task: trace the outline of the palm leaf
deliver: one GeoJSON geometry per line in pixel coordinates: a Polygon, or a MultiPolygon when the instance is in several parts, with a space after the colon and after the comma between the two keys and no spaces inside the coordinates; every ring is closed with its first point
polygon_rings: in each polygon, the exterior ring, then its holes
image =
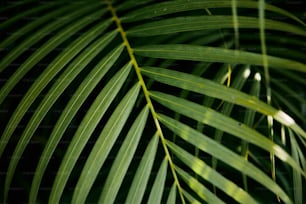
{"type": "MultiPolygon", "coordinates": [[[[22,154],[26,146],[26,142],[23,141],[29,141],[35,131],[39,125],[40,121],[49,110],[59,96],[66,89],[69,84],[76,76],[86,65],[86,61],[90,60],[90,57],[87,56],[91,54],[91,55],[96,56],[91,52],[87,52],[79,56],[83,62],[85,66],[79,66],[76,69],[76,64],[72,63],[69,67],[63,74],[59,79],[53,86],[48,96],[44,98],[37,110],[29,122],[18,143],[16,147],[16,151],[12,154],[14,158],[19,158],[22,154]]],[[[10,180],[15,170],[18,161],[17,159],[15,163],[13,159],[9,167],[9,173],[7,177],[7,186],[9,186],[10,180]]],[[[91,48],[92,51],[98,51],[104,47],[105,41],[101,41],[91,48]],[[99,46],[99,49],[96,47],[99,46]]],[[[118,53],[122,52],[122,47],[114,51],[118,53]]],[[[114,36],[112,35],[106,36],[106,40],[114,36]]],[[[111,58],[107,58],[113,61],[115,60],[111,58]]],[[[116,59],[116,54],[114,58],[116,59]]],[[[110,54],[114,55],[113,53],[110,54]]]]}
{"type": "MultiPolygon", "coordinates": [[[[211,30],[209,29],[233,28],[231,16],[205,16],[203,17],[179,17],[171,19],[162,20],[138,26],[135,27],[127,31],[128,36],[145,36],[162,35],[176,33],[181,32],[202,30],[206,29],[211,30]],[[203,21],[206,24],[202,24],[203,21]]],[[[267,19],[265,23],[268,29],[274,30],[285,31],[289,31],[295,34],[306,36],[306,31],[298,27],[295,27],[285,23],[274,21],[268,21],[267,19]]],[[[240,17],[236,20],[239,22],[239,28],[258,28],[258,18],[240,17]]]]}
{"type": "Polygon", "coordinates": [[[186,165],[191,167],[193,171],[199,175],[206,180],[213,182],[213,184],[223,190],[226,190],[228,195],[233,195],[232,197],[236,200],[241,203],[247,202],[256,203],[256,201],[249,195],[240,188],[230,181],[229,181],[220,174],[213,170],[210,166],[205,164],[206,163],[202,161],[190,154],[174,144],[169,143],[170,149],[171,147],[173,151],[186,165]]]}
{"type": "MultiPolygon", "coordinates": [[[[43,173],[45,170],[50,159],[50,155],[54,152],[56,147],[64,133],[65,132],[61,131],[66,129],[73,118],[76,114],[78,110],[84,102],[86,98],[98,83],[101,79],[114,63],[118,56],[118,52],[117,55],[113,55],[113,57],[107,57],[101,60],[88,76],[84,80],[75,93],[75,94],[68,103],[61,116],[58,120],[53,130],[40,159],[34,177],[31,190],[30,196],[30,200],[34,199],[33,202],[35,202],[36,196],[42,177],[43,173]]],[[[127,64],[125,69],[130,69],[131,65],[127,64]]],[[[116,49],[117,52],[121,50],[119,46],[119,49],[116,49]]]]}
{"type": "MultiPolygon", "coordinates": [[[[50,196],[50,202],[58,202],[60,198],[63,188],[68,178],[66,172],[70,173],[76,161],[77,157],[76,155],[80,155],[82,150],[95,128],[101,118],[106,111],[116,94],[122,86],[128,74],[129,66],[124,68],[113,77],[111,82],[106,86],[104,88],[94,102],[90,109],[87,113],[85,117],[89,119],[87,119],[82,121],[67,151],[67,153],[63,159],[63,165],[60,167],[58,175],[54,183],[54,189],[50,196]]],[[[127,101],[129,100],[131,96],[128,96],[127,97],[127,101]]]]}
{"type": "Polygon", "coordinates": [[[141,203],[148,181],[153,164],[156,153],[157,152],[158,138],[157,134],[155,134],[148,145],[136,172],[127,197],[126,200],[127,203],[141,203]]]}
{"type": "Polygon", "coordinates": [[[157,203],[161,203],[163,192],[164,189],[167,172],[167,161],[168,160],[164,159],[160,168],[157,175],[156,174],[156,179],[154,183],[148,199],[148,203],[153,203],[151,204],[157,203]]]}
{"type": "Polygon", "coordinates": [[[99,200],[103,203],[113,203],[118,192],[119,188],[122,183],[122,179],[124,176],[132,159],[137,147],[139,143],[140,137],[143,131],[147,116],[148,116],[148,110],[147,106],[137,118],[133,124],[119,152],[113,165],[104,187],[104,189],[99,200]]]}
{"type": "Polygon", "coordinates": [[[212,1],[184,0],[158,2],[150,0],[136,1],[58,1],[43,4],[29,0],[3,6],[0,10],[1,19],[0,62],[0,93],[1,123],[0,152],[1,172],[0,176],[1,202],[58,203],[62,202],[85,203],[232,203],[269,203],[279,199],[286,203],[304,203],[303,186],[306,178],[305,151],[306,146],[305,115],[301,107],[305,105],[305,75],[306,67],[303,49],[306,35],[305,23],[298,17],[299,13],[274,4],[268,4],[263,1],[217,0],[212,1]],[[285,52],[275,50],[280,47],[288,47],[285,52]],[[33,171],[33,176],[24,176],[27,171],[33,171]]]}
{"type": "Polygon", "coordinates": [[[177,170],[179,174],[186,183],[194,190],[197,195],[208,203],[224,203],[224,202],[211,192],[203,185],[199,182],[193,177],[179,168],[177,166],[177,170]]]}
{"type": "MultiPolygon", "coordinates": [[[[154,45],[138,47],[134,49],[135,53],[142,56],[167,59],[186,60],[202,61],[211,62],[236,63],[256,65],[263,65],[262,60],[262,55],[258,54],[235,50],[227,50],[229,49],[211,47],[190,45],[178,44],[171,45],[154,45]]],[[[268,62],[271,67],[296,70],[297,71],[306,72],[306,65],[299,62],[294,61],[276,57],[268,56],[268,62]]]]}

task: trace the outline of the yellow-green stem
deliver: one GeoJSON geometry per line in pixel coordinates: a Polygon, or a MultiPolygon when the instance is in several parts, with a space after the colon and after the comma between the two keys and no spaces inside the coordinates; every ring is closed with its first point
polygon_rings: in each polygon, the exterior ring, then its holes
{"type": "MultiPolygon", "coordinates": [[[[269,67],[268,62],[266,45],[265,34],[265,0],[259,0],[259,6],[258,4],[259,12],[259,21],[260,35],[261,47],[263,62],[265,81],[267,102],[270,106],[271,102],[271,91],[270,82],[269,67]]],[[[274,140],[273,135],[274,134],[273,129],[273,117],[269,114],[267,117],[269,132],[269,136],[272,141],[274,140]]],[[[275,160],[274,155],[272,152],[270,155],[271,165],[271,169],[272,179],[276,181],[275,168],[275,160]]],[[[279,201],[279,197],[277,197],[278,199],[279,201]]]]}
{"type": "Polygon", "coordinates": [[[178,189],[179,193],[181,199],[183,204],[185,204],[185,202],[183,194],[182,189],[179,182],[172,159],[166,144],[166,140],[161,129],[161,127],[157,117],[157,114],[152,103],[150,96],[142,76],[140,68],[135,57],[133,53],[133,50],[126,36],[126,33],[123,28],[120,20],[116,13],[115,9],[112,5],[111,2],[106,0],[107,5],[108,3],[108,8],[110,11],[113,17],[113,21],[115,22],[123,40],[123,42],[127,50],[132,63],[135,69],[139,82],[141,85],[147,104],[148,105],[154,121],[159,136],[168,161],[174,178],[174,181],[178,189]]]}

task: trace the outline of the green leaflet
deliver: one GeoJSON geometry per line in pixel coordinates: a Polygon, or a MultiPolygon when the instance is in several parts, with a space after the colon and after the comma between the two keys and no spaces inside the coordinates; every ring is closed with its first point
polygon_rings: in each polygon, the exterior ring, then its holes
{"type": "Polygon", "coordinates": [[[183,149],[173,143],[169,141],[168,140],[167,144],[171,149],[177,157],[202,178],[210,182],[214,185],[240,203],[257,203],[251,196],[233,182],[224,177],[214,169],[198,158],[192,155],[183,149]]]}
{"type": "Polygon", "coordinates": [[[80,52],[92,41],[102,32],[107,28],[110,23],[108,22],[99,24],[91,29],[85,33],[83,37],[76,40],[73,45],[63,52],[55,59],[49,65],[43,72],[35,81],[27,92],[23,97],[21,101],[11,117],[11,118],[1,138],[0,155],[1,156],[14,130],[25,114],[27,110],[32,104],[37,97],[38,97],[40,93],[48,84],[69,62],[71,60],[80,52]]]}
{"type": "MultiPolygon", "coordinates": [[[[234,24],[231,16],[223,16],[214,15],[210,16],[199,16],[181,17],[171,18],[167,19],[144,24],[134,27],[127,31],[128,36],[142,36],[140,37],[159,35],[171,34],[180,32],[216,29],[220,29],[233,28],[234,24]]],[[[302,36],[306,36],[306,30],[293,25],[273,20],[265,19],[265,25],[268,30],[274,30],[286,32],[290,32],[302,36]]],[[[237,19],[239,23],[239,28],[247,28],[258,29],[259,25],[258,23],[259,19],[252,17],[245,17],[239,16],[237,19]]]]}
{"type": "MultiPolygon", "coordinates": [[[[294,115],[295,116],[305,123],[306,123],[306,119],[298,107],[295,106],[292,102],[293,101],[287,100],[289,99],[285,96],[287,95],[282,95],[275,91],[272,91],[272,95],[287,107],[294,115]]],[[[290,94],[289,92],[288,94],[290,94]]],[[[301,98],[300,96],[299,98],[301,98]]],[[[301,104],[303,104],[302,102],[301,104]]]]}
{"type": "Polygon", "coordinates": [[[165,183],[167,172],[167,166],[168,162],[166,158],[165,157],[160,167],[155,180],[149,196],[148,202],[146,203],[151,204],[161,203],[161,201],[165,185],[165,183]]]}
{"type": "Polygon", "coordinates": [[[274,119],[287,126],[291,128],[296,132],[300,134],[306,139],[306,134],[294,121],[291,117],[282,111],[274,109],[274,108],[261,101],[257,98],[244,93],[239,91],[219,84],[210,80],[204,79],[200,77],[185,73],[176,71],[153,67],[146,67],[142,69],[142,73],[147,76],[163,83],[184,89],[192,91],[227,101],[236,104],[255,110],[263,114],[268,115],[272,115],[274,119]]]}
{"type": "MultiPolygon", "coordinates": [[[[241,91],[241,90],[245,84],[247,79],[248,79],[251,72],[249,67],[243,67],[238,73],[233,80],[230,86],[232,88],[241,91]]],[[[230,117],[232,114],[233,116],[232,111],[234,107],[234,104],[232,103],[225,102],[223,104],[220,112],[224,115],[230,117]]],[[[223,131],[217,129],[214,135],[215,141],[222,143],[223,133],[223,131]]],[[[215,170],[217,167],[218,162],[217,159],[213,158],[212,161],[212,166],[215,170]]]]}
{"type": "Polygon", "coordinates": [[[174,132],[183,139],[189,143],[190,143],[197,147],[203,151],[208,153],[214,156],[220,160],[226,163],[232,167],[244,173],[250,177],[254,179],[276,194],[280,196],[286,203],[292,203],[289,198],[283,190],[270,178],[262,171],[260,170],[252,164],[247,161],[243,158],[233,152],[222,145],[211,139],[207,136],[200,133],[190,127],[159,113],[159,118],[162,123],[168,128],[174,132]]]}
{"type": "MultiPolygon", "coordinates": [[[[125,176],[129,166],[131,162],[137,147],[139,143],[140,138],[142,134],[147,120],[148,114],[148,107],[146,106],[139,115],[128,132],[123,144],[122,145],[111,168],[110,172],[107,178],[102,192],[100,196],[99,203],[114,203],[116,196],[123,181],[124,176],[125,176]]],[[[80,193],[83,194],[82,188],[80,193]]]]}
{"type": "Polygon", "coordinates": [[[194,192],[200,197],[208,203],[224,204],[226,204],[208,189],[193,177],[187,173],[183,170],[178,167],[176,167],[176,170],[178,173],[194,192]]]}
{"type": "Polygon", "coordinates": [[[264,0],[178,0],[157,1],[153,0],[104,0],[38,2],[31,0],[0,3],[0,119],[3,128],[0,137],[0,149],[1,171],[5,172],[0,179],[1,203],[48,203],[85,203],[89,202],[110,203],[122,202],[131,203],[229,203],[233,201],[243,203],[268,202],[277,199],[287,204],[304,202],[303,188],[306,166],[304,150],[306,146],[306,133],[298,123],[303,124],[304,89],[306,69],[304,48],[306,34],[305,23],[296,16],[303,14],[285,7],[282,2],[273,1],[273,5],[266,4],[264,0]],[[271,78],[272,107],[261,100],[266,92],[264,85],[271,78]],[[265,136],[271,129],[267,128],[266,116],[274,118],[272,141],[265,136]],[[278,157],[275,161],[260,158],[271,152],[278,157]],[[25,171],[33,172],[34,176],[23,176],[25,171]],[[49,191],[44,190],[51,182],[55,182],[49,191]],[[62,141],[68,142],[67,148],[63,148],[62,141]],[[269,68],[269,76],[261,73],[269,68]],[[215,170],[214,159],[220,161],[215,170]],[[23,166],[28,162],[37,166],[23,166]],[[268,173],[275,170],[275,178],[268,173]],[[273,6],[280,5],[288,11],[273,6]],[[232,172],[229,177],[222,172],[232,172]],[[264,79],[260,82],[259,71],[264,79]],[[225,142],[232,139],[238,143],[225,142]],[[246,68],[251,72],[242,72],[246,68]]]}
{"type": "MultiPolygon", "coordinates": [[[[17,15],[3,22],[1,22],[0,26],[0,30],[4,29],[17,22],[21,20],[21,19],[34,14],[48,9],[53,9],[51,8],[55,6],[59,6],[58,4],[62,2],[53,2],[52,4],[46,5],[48,4],[43,4],[28,10],[17,15]]],[[[22,3],[27,3],[23,1],[22,1],[22,3]]],[[[3,8],[8,9],[7,7],[5,8],[5,7],[3,8]]],[[[17,6],[16,4],[15,6],[17,6]]]]}
{"type": "MultiPolygon", "coordinates": [[[[301,175],[297,171],[293,171],[293,182],[295,187],[296,185],[296,189],[294,191],[294,197],[295,203],[302,203],[303,201],[303,183],[301,175]]],[[[301,157],[302,158],[299,158],[298,151],[299,149],[295,147],[298,146],[295,139],[294,138],[293,135],[292,131],[289,130],[289,134],[291,137],[289,138],[293,138],[293,139],[290,139],[292,156],[297,163],[300,163],[300,159],[305,161],[305,158],[301,157]]]]}
{"type": "Polygon", "coordinates": [[[232,14],[232,21],[234,32],[235,49],[238,49],[239,47],[239,26],[240,28],[238,17],[237,1],[235,0],[231,0],[232,14]]]}
{"type": "MultiPolygon", "coordinates": [[[[42,177],[43,173],[44,172],[51,157],[58,143],[63,135],[69,124],[91,92],[101,79],[107,72],[115,62],[119,55],[123,48],[118,47],[120,48],[116,49],[100,61],[87,76],[80,85],[73,96],[68,103],[66,107],[63,111],[54,128],[53,129],[49,139],[45,147],[40,160],[37,166],[33,180],[31,189],[30,194],[30,198],[29,202],[35,203],[37,194],[42,177]]],[[[129,67],[126,69],[130,69],[131,64],[127,64],[126,67],[129,67]]],[[[108,36],[111,37],[114,33],[113,33],[108,36]]]]}
{"type": "MultiPolygon", "coordinates": [[[[86,6],[81,10],[69,13],[63,18],[59,19],[56,21],[52,21],[45,26],[35,32],[15,47],[1,60],[0,65],[0,73],[11,63],[26,50],[24,48],[31,47],[40,40],[44,38],[46,34],[51,33],[55,31],[63,26],[65,26],[61,32],[57,35],[50,39],[41,47],[36,51],[32,55],[32,56],[27,58],[25,62],[22,64],[23,68],[17,69],[17,71],[25,69],[29,71],[29,68],[24,68],[28,66],[33,66],[54,49],[63,42],[68,39],[71,35],[84,27],[89,23],[94,21],[96,16],[99,16],[105,12],[94,12],[88,15],[87,17],[80,20],[78,18],[85,13],[90,12],[94,7],[92,5],[86,6]],[[78,20],[75,22],[73,21],[78,20]]],[[[6,40],[10,40],[9,38],[6,40]]],[[[16,75],[14,72],[14,76],[16,75]]],[[[2,99],[2,92],[1,97],[2,99]]]]}
{"type": "MultiPolygon", "coordinates": [[[[164,45],[154,45],[138,47],[134,49],[135,54],[141,56],[157,58],[165,59],[188,60],[198,61],[213,62],[220,62],[232,64],[242,64],[259,65],[263,65],[262,59],[262,55],[245,51],[233,50],[215,47],[202,46],[182,44],[166,44],[164,45]]],[[[306,72],[306,65],[299,62],[282,58],[270,56],[267,56],[268,61],[270,68],[284,69],[288,69],[302,72],[306,72]]]]}
{"type": "Polygon", "coordinates": [[[294,169],[298,171],[306,178],[306,174],[287,152],[278,145],[277,145],[267,138],[255,130],[227,116],[221,114],[216,111],[211,109],[189,101],[170,95],[158,92],[150,92],[153,99],[170,109],[202,123],[231,134],[237,137],[256,145],[261,148],[271,153],[275,154],[275,156],[291,165],[294,169]]]}
{"type": "Polygon", "coordinates": [[[183,192],[184,195],[191,204],[202,204],[190,194],[186,191],[184,189],[183,192]]]}
{"type": "Polygon", "coordinates": [[[72,169],[77,159],[89,138],[100,120],[119,91],[124,83],[129,73],[131,67],[127,66],[120,70],[108,83],[98,95],[85,116],[82,121],[69,146],[63,159],[63,163],[58,171],[58,174],[54,182],[51,194],[49,199],[52,204],[56,201],[59,201],[60,197],[65,186],[65,184],[68,179],[69,173],[67,176],[66,172],[71,172],[72,169]]]}
{"type": "Polygon", "coordinates": [[[169,195],[167,199],[167,204],[175,204],[176,202],[176,186],[177,185],[173,184],[170,191],[169,195]]]}
{"type": "MultiPolygon", "coordinates": [[[[260,88],[261,75],[257,72],[254,77],[254,81],[251,86],[250,91],[250,95],[255,96],[255,97],[259,98],[260,94],[260,88]]],[[[254,125],[255,117],[256,113],[254,110],[250,110],[246,112],[244,116],[244,123],[250,127],[253,127],[254,125]]],[[[248,142],[245,141],[241,141],[241,155],[247,160],[248,160],[248,156],[249,148],[248,142]]],[[[242,176],[244,187],[245,190],[248,191],[248,188],[247,177],[243,172],[242,176]]]]}
{"type": "MultiPolygon", "coordinates": [[[[98,14],[98,11],[90,16],[93,18],[85,18],[70,25],[66,27],[60,34],[55,36],[48,41],[28,58],[21,65],[16,71],[3,86],[0,91],[0,104],[4,101],[8,94],[29,70],[31,70],[34,66],[61,43],[68,39],[74,33],[81,29],[94,20],[94,16],[98,14]]],[[[29,38],[2,59],[0,69],[3,69],[24,51],[23,47],[28,47],[38,39],[40,39],[44,33],[51,31],[60,25],[64,22],[68,23],[66,19],[66,21],[52,23],[40,31],[39,31],[37,35],[34,34],[31,38],[29,38]]],[[[48,67],[57,66],[60,61],[66,60],[65,63],[69,62],[68,58],[61,53],[55,60],[58,63],[51,63],[48,67]],[[63,59],[64,56],[67,59],[63,59]]],[[[79,48],[75,45],[74,51],[68,51],[64,52],[65,54],[78,52],[81,47],[78,44],[79,48]]],[[[100,25],[100,29],[103,30],[107,28],[110,22],[105,23],[100,25]]],[[[70,20],[78,16],[81,12],[77,12],[70,16],[70,20]]],[[[87,38],[82,40],[86,42],[87,38]]],[[[86,38],[90,37],[87,34],[87,37],[83,36],[86,38]]],[[[50,80],[52,78],[50,74],[50,80]]]]}
{"type": "MultiPolygon", "coordinates": [[[[153,18],[154,17],[186,11],[215,8],[231,8],[232,5],[230,0],[208,0],[204,1],[200,0],[180,0],[178,1],[164,2],[151,5],[137,10],[129,13],[122,18],[122,22],[130,22],[153,18]]],[[[284,10],[269,4],[265,4],[266,10],[275,12],[283,15],[293,19],[303,25],[305,25],[302,21],[292,14],[284,10]]],[[[239,8],[248,8],[257,9],[258,5],[256,1],[237,0],[235,5],[239,8]]]]}
{"type": "MultiPolygon", "coordinates": [[[[137,99],[140,88],[140,84],[136,83],[128,92],[125,96],[120,102],[105,125],[89,155],[86,162],[76,186],[72,199],[72,203],[85,203],[88,194],[101,168],[119,135],[127,120],[137,99]]],[[[139,138],[139,136],[142,132],[144,125],[143,123],[141,128],[136,127],[132,127],[133,131],[129,134],[134,134],[135,131],[139,138]],[[138,134],[137,131],[141,131],[138,134]],[[137,128],[141,130],[137,130],[137,128]]],[[[71,160],[67,156],[67,161],[71,160]]],[[[63,173],[67,170],[63,168],[63,173]]],[[[74,146],[79,148],[79,145],[74,146]]],[[[74,155],[73,153],[69,155],[74,155]]],[[[52,200],[52,197],[49,198],[52,200]]],[[[63,162],[65,163],[65,159],[63,162]]],[[[137,122],[140,123],[140,121],[137,122]]]]}
{"type": "MultiPolygon", "coordinates": [[[[71,10],[75,9],[77,7],[72,6],[70,7],[61,7],[60,9],[56,9],[56,10],[43,16],[37,20],[25,25],[25,26],[19,29],[17,33],[13,33],[4,40],[5,41],[0,42],[0,50],[4,49],[17,40],[29,32],[34,32],[34,30],[38,27],[42,26],[53,18],[57,16],[63,15],[64,13],[71,12],[71,10]]],[[[53,24],[53,27],[47,26],[39,32],[37,32],[41,34],[34,37],[31,37],[31,44],[33,44],[38,41],[44,36],[41,31],[45,29],[46,28],[52,29],[56,29],[59,25],[63,25],[60,23],[56,24],[58,25],[53,24]]],[[[1,65],[5,64],[1,59],[1,65]]],[[[1,67],[1,70],[5,68],[1,67]]],[[[23,45],[19,47],[24,47],[23,45]]],[[[49,30],[44,30],[47,31],[51,31],[49,30]]],[[[28,40],[30,44],[30,42],[28,39],[27,42],[28,40]]]]}
{"type": "Polygon", "coordinates": [[[131,0],[127,0],[123,2],[120,2],[116,8],[117,11],[124,11],[124,10],[133,8],[139,6],[144,5],[148,3],[155,1],[153,0],[145,0],[139,1],[131,0]]]}
{"type": "Polygon", "coordinates": [[[129,204],[130,203],[136,204],[141,203],[147,184],[156,154],[158,145],[159,136],[156,133],[152,138],[148,146],[147,147],[145,152],[138,167],[134,177],[126,200],[125,203],[129,204]]]}
{"type": "MultiPolygon", "coordinates": [[[[273,90],[272,91],[272,95],[276,98],[288,108],[295,114],[295,116],[305,123],[306,123],[306,118],[302,115],[302,111],[301,113],[298,106],[297,108],[292,102],[297,101],[302,104],[306,104],[306,101],[301,94],[290,94],[294,92],[294,90],[285,84],[277,80],[275,80],[271,79],[271,84],[275,85],[278,89],[277,90],[279,91],[273,90]],[[287,95],[294,98],[294,101],[290,101],[287,96],[287,95]],[[281,92],[282,94],[278,93],[281,92]]],[[[298,80],[298,78],[295,79],[298,80]]]]}
{"type": "MultiPolygon", "coordinates": [[[[20,158],[25,149],[34,133],[42,120],[51,108],[52,106],[68,86],[73,80],[86,66],[107,44],[109,40],[115,37],[116,33],[116,32],[104,37],[106,38],[92,45],[88,51],[89,52],[84,52],[75,59],[68,67],[54,84],[46,97],[42,101],[29,121],[16,146],[15,150],[13,154],[13,158],[20,158]],[[82,66],[79,65],[82,60],[82,66]]],[[[12,159],[9,165],[8,172],[6,179],[7,179],[6,186],[9,187],[10,185],[10,181],[14,174],[19,159],[12,159]]],[[[115,52],[110,54],[116,59],[121,52],[123,48],[119,47],[120,48],[115,49],[115,52]]]]}

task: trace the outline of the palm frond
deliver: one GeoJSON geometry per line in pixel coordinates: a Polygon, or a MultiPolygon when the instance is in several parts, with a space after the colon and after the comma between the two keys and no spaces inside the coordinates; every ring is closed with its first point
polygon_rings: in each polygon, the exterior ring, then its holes
{"type": "Polygon", "coordinates": [[[306,33],[305,24],[299,17],[297,12],[288,10],[280,4],[269,4],[264,1],[234,0],[182,0],[158,2],[150,0],[136,1],[58,1],[43,3],[29,0],[3,6],[0,10],[0,54],[0,105],[1,111],[0,166],[1,194],[1,202],[6,202],[55,203],[65,202],[80,203],[248,203],[272,202],[276,199],[286,203],[301,203],[305,202],[304,189],[306,173],[305,151],[306,145],[305,118],[305,80],[306,65],[304,49],[306,33]],[[284,46],[287,50],[276,50],[284,46]],[[29,171],[34,174],[25,175],[29,171]]]}

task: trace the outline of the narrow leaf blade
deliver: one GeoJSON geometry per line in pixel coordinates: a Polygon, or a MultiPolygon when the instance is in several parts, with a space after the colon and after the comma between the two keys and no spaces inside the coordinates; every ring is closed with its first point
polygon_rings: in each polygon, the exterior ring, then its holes
{"type": "Polygon", "coordinates": [[[125,67],[125,69],[121,69],[108,83],[98,95],[83,119],[68,148],[56,176],[49,199],[50,203],[56,203],[60,201],[60,198],[70,174],[76,162],[78,157],[85,146],[89,138],[109,106],[121,88],[125,81],[127,77],[131,67],[125,67]]]}
{"type": "Polygon", "coordinates": [[[181,123],[161,114],[159,114],[158,118],[164,125],[175,133],[183,139],[192,144],[203,151],[208,153],[214,156],[220,160],[226,163],[230,166],[242,172],[243,172],[251,178],[257,181],[283,199],[285,203],[292,203],[290,199],[282,189],[270,178],[263,172],[240,156],[236,154],[222,145],[209,138],[208,136],[202,134],[188,126],[181,123]]]}
{"type": "Polygon", "coordinates": [[[183,170],[178,167],[176,167],[176,170],[178,173],[189,186],[195,193],[204,200],[208,202],[206,203],[216,203],[225,204],[223,201],[214,194],[198,181],[193,177],[189,174],[187,173],[183,170]]]}
{"type": "Polygon", "coordinates": [[[157,174],[152,188],[150,193],[149,198],[147,203],[152,204],[161,203],[161,201],[165,184],[166,177],[167,173],[167,162],[168,162],[166,158],[164,158],[164,159],[157,174]]]}
{"type": "MultiPolygon", "coordinates": [[[[95,87],[119,57],[120,53],[114,54],[120,50],[120,46],[118,51],[112,52],[108,55],[103,58],[93,69],[87,76],[83,81],[70,100],[67,104],[51,133],[49,138],[41,155],[42,155],[36,168],[30,192],[30,198],[29,202],[35,203],[38,191],[42,177],[47,166],[57,145],[61,139],[65,131],[76,114],[79,109],[95,87]]],[[[123,67],[123,70],[127,69],[130,70],[132,65],[129,63],[123,67]]]]}
{"type": "Polygon", "coordinates": [[[230,196],[238,202],[241,203],[257,203],[251,196],[233,182],[224,177],[219,173],[206,164],[205,163],[205,162],[194,156],[189,153],[175,144],[169,141],[167,143],[168,145],[178,158],[188,166],[196,173],[204,179],[211,183],[230,196]]]}
{"type": "Polygon", "coordinates": [[[137,98],[140,88],[140,84],[136,83],[128,92],[118,105],[105,125],[95,144],[90,153],[87,159],[76,186],[72,199],[72,203],[85,203],[88,194],[99,172],[114,144],[126,122],[133,108],[137,98]]]}
{"type": "Polygon", "coordinates": [[[159,138],[157,134],[155,134],[148,145],[139,165],[134,178],[131,186],[126,200],[125,203],[129,204],[130,203],[137,204],[141,203],[142,198],[144,194],[150,174],[152,168],[158,145],[158,140],[159,138]]]}
{"type": "MultiPolygon", "coordinates": [[[[263,65],[262,59],[262,55],[245,51],[233,50],[223,48],[203,46],[192,45],[182,44],[170,44],[166,45],[150,45],[134,48],[135,54],[142,56],[149,57],[165,59],[188,60],[210,62],[220,62],[232,64],[244,64],[259,65],[263,65]]],[[[270,68],[288,69],[302,72],[306,72],[306,65],[300,62],[282,58],[270,56],[267,56],[268,61],[270,68]]]]}
{"type": "Polygon", "coordinates": [[[273,153],[280,159],[285,162],[289,164],[298,171],[306,178],[306,175],[301,168],[284,149],[267,138],[255,130],[233,119],[223,115],[211,109],[189,101],[171,95],[158,92],[151,92],[151,96],[158,102],[174,111],[178,112],[186,116],[202,123],[231,134],[237,137],[256,145],[261,148],[271,153],[273,153]]]}
{"type": "Polygon", "coordinates": [[[123,180],[123,178],[126,173],[134,154],[139,143],[139,140],[142,134],[143,130],[145,126],[148,115],[148,107],[145,107],[139,115],[133,124],[127,135],[125,140],[120,149],[112,166],[109,174],[104,185],[102,193],[99,200],[99,203],[114,203],[115,199],[123,180]]]}
{"type": "MultiPolygon", "coordinates": [[[[148,23],[137,26],[127,31],[128,35],[133,36],[142,36],[140,37],[150,36],[170,34],[182,32],[193,31],[205,30],[224,29],[233,28],[233,21],[230,15],[226,16],[218,15],[213,15],[211,16],[203,16],[181,17],[171,18],[163,20],[148,23]]],[[[265,19],[265,22],[267,29],[293,33],[302,36],[306,36],[306,32],[304,29],[285,23],[277,21],[265,19]]],[[[259,19],[252,17],[245,17],[239,16],[237,19],[239,23],[239,28],[254,29],[258,29],[258,23],[259,19]]]]}

